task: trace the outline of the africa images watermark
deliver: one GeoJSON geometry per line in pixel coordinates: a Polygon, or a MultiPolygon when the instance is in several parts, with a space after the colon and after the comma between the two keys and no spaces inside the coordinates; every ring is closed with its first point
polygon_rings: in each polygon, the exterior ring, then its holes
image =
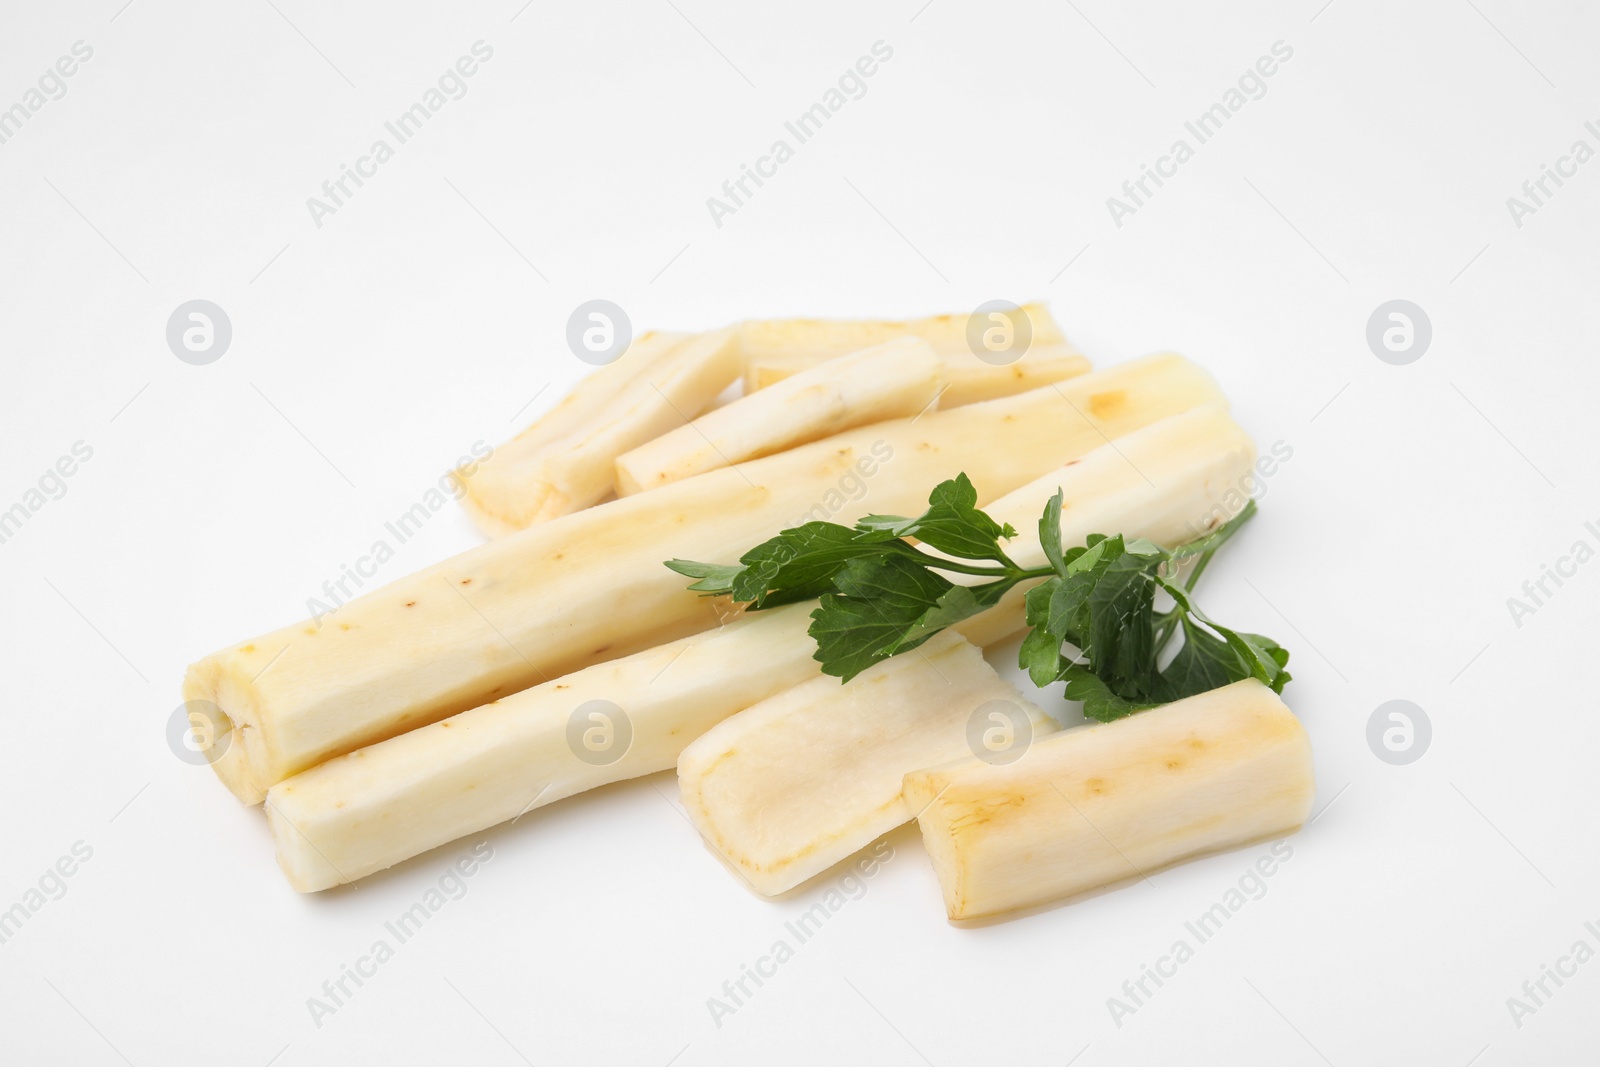
{"type": "Polygon", "coordinates": [[[1588,536],[1577,539],[1567,553],[1557,558],[1553,564],[1542,564],[1540,574],[1535,578],[1524,580],[1521,591],[1524,597],[1512,596],[1507,598],[1506,605],[1516,629],[1521,629],[1525,618],[1536,613],[1563,587],[1566,581],[1576,577],[1579,568],[1597,555],[1596,544],[1600,544],[1600,523],[1590,521],[1585,523],[1584,530],[1588,536]]]}
{"type": "Polygon", "coordinates": [[[357,158],[353,166],[341,163],[339,175],[323,182],[322,197],[312,196],[307,199],[306,205],[315,227],[321,229],[324,218],[337,213],[368,180],[376,176],[379,167],[393,158],[398,147],[407,143],[449,102],[463,98],[468,92],[467,80],[477,73],[482,63],[487,63],[494,55],[494,49],[481,39],[470,45],[470,53],[461,56],[437,78],[436,86],[430,86],[415,103],[383,126],[394,143],[384,136],[376,139],[365,154],[357,158]]]}
{"type": "Polygon", "coordinates": [[[1260,56],[1237,80],[1236,87],[1230,87],[1223,93],[1219,102],[1213,104],[1194,119],[1183,124],[1194,145],[1185,136],[1175,140],[1166,154],[1157,158],[1154,164],[1141,164],[1141,175],[1122,183],[1123,199],[1113,195],[1106,200],[1112,222],[1120,229],[1126,217],[1137,213],[1168,180],[1177,176],[1180,167],[1194,157],[1198,147],[1212,139],[1228,121],[1251,101],[1263,98],[1268,92],[1267,80],[1277,73],[1281,64],[1288,62],[1294,55],[1294,49],[1282,39],[1271,44],[1270,54],[1260,56]]]}
{"type": "Polygon", "coordinates": [[[814,521],[829,521],[850,503],[862,501],[868,493],[868,480],[874,477],[894,456],[893,446],[881,438],[872,444],[867,452],[857,457],[852,465],[840,478],[836,485],[824,493],[819,501],[795,520],[790,526],[797,526],[814,521]]]}
{"type": "Polygon", "coordinates": [[[1267,453],[1259,456],[1253,466],[1241,478],[1218,497],[1215,504],[1199,520],[1188,522],[1190,540],[1198,539],[1212,532],[1242,510],[1247,501],[1264,499],[1268,492],[1268,482],[1294,457],[1294,448],[1287,442],[1281,439],[1271,445],[1267,453]]]}
{"type": "MultiPolygon", "coordinates": [[[[1574,141],[1566,153],[1556,159],[1554,165],[1541,164],[1541,174],[1523,182],[1521,189],[1522,197],[1512,196],[1507,198],[1506,205],[1515,228],[1522,229],[1526,217],[1536,214],[1565,184],[1566,180],[1576,177],[1580,167],[1596,156],[1596,149],[1587,140],[1580,138],[1574,141]]],[[[1584,124],[1584,131],[1600,143],[1600,124],[1592,119],[1584,124]]]]}
{"type": "Polygon", "coordinates": [[[320,629],[324,620],[360,594],[362,590],[396,554],[398,549],[413,537],[452,500],[459,500],[465,493],[465,479],[471,477],[481,463],[493,455],[493,449],[480,439],[471,445],[471,456],[462,456],[453,469],[440,476],[435,486],[429,488],[417,502],[384,525],[385,535],[374,541],[367,552],[351,563],[342,564],[339,576],[324,581],[321,591],[322,598],[313,595],[307,599],[306,608],[315,626],[320,629]]]}
{"type": "Polygon", "coordinates": [[[707,997],[706,1005],[715,1026],[720,1029],[724,1021],[746,1006],[767,981],[775,977],[782,965],[796,957],[799,948],[807,943],[837,914],[850,902],[860,900],[868,891],[868,883],[895,855],[893,846],[881,839],[875,846],[848,865],[844,873],[822,895],[821,899],[803,912],[798,918],[784,923],[784,933],[752,964],[741,964],[737,977],[724,980],[720,996],[707,997]]]}
{"type": "Polygon", "coordinates": [[[450,903],[463,899],[469,891],[468,881],[494,856],[494,849],[486,840],[477,844],[466,854],[449,865],[417,902],[394,918],[382,924],[385,936],[377,938],[366,953],[357,958],[353,964],[341,964],[339,974],[323,982],[320,996],[314,994],[306,999],[306,1006],[315,1026],[320,1029],[326,1020],[345,1006],[366,983],[377,975],[381,966],[394,958],[399,948],[413,939],[429,921],[450,903]]]}
{"type": "Polygon", "coordinates": [[[1600,927],[1594,920],[1584,923],[1585,937],[1581,937],[1573,943],[1568,952],[1556,958],[1553,964],[1541,964],[1538,976],[1524,981],[1520,990],[1521,996],[1514,995],[1507,998],[1506,1005],[1512,1021],[1517,1029],[1521,1029],[1527,1017],[1537,1014],[1567,982],[1577,976],[1580,967],[1596,957],[1596,949],[1588,938],[1593,937],[1596,944],[1600,944],[1600,927]]]}
{"type": "Polygon", "coordinates": [[[40,475],[35,485],[27,489],[18,500],[0,513],[0,545],[9,542],[29,520],[49,503],[65,496],[69,488],[68,480],[94,456],[94,449],[83,440],[79,440],[40,475]]]}
{"type": "Polygon", "coordinates": [[[7,143],[18,134],[26,123],[50,102],[60,100],[68,94],[68,80],[79,71],[80,65],[88,62],[94,55],[94,48],[81,39],[70,45],[69,54],[61,56],[37,78],[36,85],[25,90],[18,101],[0,111],[0,145],[7,143]]]}
{"type": "Polygon", "coordinates": [[[43,909],[48,903],[62,899],[68,891],[68,882],[94,855],[93,847],[79,839],[36,879],[36,884],[26,890],[18,901],[0,913],[0,946],[9,942],[33,916],[43,909]]]}
{"type": "Polygon", "coordinates": [[[878,72],[880,64],[888,62],[894,55],[894,49],[883,40],[879,40],[839,76],[835,87],[827,89],[821,99],[792,120],[784,122],[784,128],[794,144],[785,136],[775,139],[765,154],[757,158],[753,166],[741,163],[739,176],[723,182],[722,197],[712,196],[705,201],[713,223],[720,229],[726,216],[734,215],[766,181],[777,175],[779,167],[794,157],[797,147],[806,143],[851,100],[860,100],[868,91],[867,80],[878,72]]]}
{"type": "Polygon", "coordinates": [[[1261,900],[1269,890],[1268,880],[1293,857],[1293,847],[1286,841],[1278,841],[1237,880],[1236,884],[1225,891],[1220,900],[1193,920],[1183,923],[1186,935],[1175,940],[1168,952],[1157,958],[1153,964],[1141,964],[1139,976],[1123,981],[1121,996],[1113,995],[1107,999],[1106,1006],[1116,1027],[1120,1030],[1126,1017],[1133,1015],[1146,1006],[1167,980],[1174,978],[1182,965],[1193,959],[1199,946],[1211,941],[1249,902],[1261,900]]]}

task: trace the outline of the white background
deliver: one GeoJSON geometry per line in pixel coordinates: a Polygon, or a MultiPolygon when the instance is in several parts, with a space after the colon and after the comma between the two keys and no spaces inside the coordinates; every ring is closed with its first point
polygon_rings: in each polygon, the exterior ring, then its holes
{"type": "MultiPolygon", "coordinates": [[[[0,108],[13,104],[79,39],[94,55],[0,152],[0,511],[17,502],[80,439],[94,455],[0,550],[0,910],[81,840],[94,855],[0,952],[0,1062],[92,1064],[581,1063],[933,1063],[1547,1064],[1592,1062],[1600,962],[1588,963],[1518,1028],[1505,1003],[1598,921],[1593,659],[1600,564],[1587,564],[1519,627],[1505,603],[1600,521],[1593,347],[1600,162],[1589,163],[1519,229],[1505,203],[1600,118],[1593,6],[1474,0],[1189,4],[826,3],[777,8],[712,0],[344,5],[103,0],[86,4],[6,4],[0,27],[0,108]],[[1106,1005],[1249,869],[1264,847],[1209,858],[1071,906],[979,930],[952,928],[914,833],[892,835],[895,858],[735,1015],[716,1027],[705,1004],[837,878],[775,904],[753,898],[699,844],[664,773],[562,803],[487,835],[495,854],[454,901],[319,1028],[306,1005],[472,844],[463,841],[341,892],[297,897],[278,875],[264,821],[166,746],[184,665],[217,647],[287,623],[473,445],[509,436],[585,371],[563,346],[567,314],[594,296],[618,301],[640,327],[709,328],[744,316],[912,316],[1039,297],[1099,364],[1176,348],[1214,371],[1258,443],[1292,446],[1252,527],[1206,577],[1210,613],[1282,639],[1296,654],[1287,698],[1313,735],[1321,813],[1266,888],[1120,1028],[1106,1005]],[[1105,202],[1281,39],[1294,57],[1147,205],[1116,227],[1105,202]],[[319,229],[305,205],[480,38],[495,51],[455,99],[319,229]],[[704,203],[881,39],[894,58],[720,229],[704,203]],[[233,321],[232,347],[210,367],[180,363],[164,341],[172,309],[195,297],[219,303],[233,321]],[[1367,316],[1393,297],[1423,306],[1435,336],[1420,362],[1390,367],[1367,349],[1367,316]],[[1435,736],[1420,762],[1390,767],[1367,748],[1367,717],[1393,697],[1424,707],[1435,736]]],[[[452,507],[384,568],[391,579],[479,540],[452,507]]]]}

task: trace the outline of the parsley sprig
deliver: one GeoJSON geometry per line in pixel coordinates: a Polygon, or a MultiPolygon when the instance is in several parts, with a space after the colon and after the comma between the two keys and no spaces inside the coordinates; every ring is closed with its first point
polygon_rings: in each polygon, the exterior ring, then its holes
{"type": "Polygon", "coordinates": [[[1144,539],[1092,534],[1083,546],[1061,549],[1062,493],[1049,501],[1038,527],[1046,566],[1020,567],[1001,546],[1018,532],[976,508],[977,492],[965,473],[934,488],[926,511],[918,516],[869,515],[851,527],[818,521],[788,529],[746,552],[735,566],[671,559],[666,566],[695,580],[688,588],[709,596],[726,595],[754,610],[819,598],[809,629],[824,673],[848,681],[875,663],[915,648],[941,630],[988,609],[1021,583],[1036,582],[1026,593],[1027,634],[1018,659],[1037,686],[1065,680],[1067,698],[1083,702],[1085,716],[1105,722],[1253,676],[1279,693],[1288,680],[1288,652],[1270,638],[1224,627],[1207,617],[1194,602],[1193,587],[1218,549],[1256,512],[1253,502],[1216,531],[1170,552],[1144,539]],[[959,585],[946,574],[976,576],[984,581],[959,585]],[[1184,641],[1169,658],[1167,649],[1181,632],[1184,641]],[[1170,598],[1170,607],[1156,609],[1158,593],[1170,598]]]}

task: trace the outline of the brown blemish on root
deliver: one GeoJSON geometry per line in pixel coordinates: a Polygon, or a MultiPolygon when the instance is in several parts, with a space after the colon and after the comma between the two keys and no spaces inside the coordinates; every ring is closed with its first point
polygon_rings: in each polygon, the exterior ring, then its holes
{"type": "Polygon", "coordinates": [[[1123,390],[1117,390],[1093,394],[1089,398],[1088,405],[1090,413],[1098,418],[1106,418],[1116,413],[1126,406],[1127,400],[1127,393],[1123,390]]]}
{"type": "Polygon", "coordinates": [[[1021,806],[1026,803],[1027,797],[1021,794],[1007,792],[980,802],[974,802],[963,812],[950,820],[949,831],[952,838],[980,829],[1000,817],[1009,814],[1010,810],[1021,806]]]}

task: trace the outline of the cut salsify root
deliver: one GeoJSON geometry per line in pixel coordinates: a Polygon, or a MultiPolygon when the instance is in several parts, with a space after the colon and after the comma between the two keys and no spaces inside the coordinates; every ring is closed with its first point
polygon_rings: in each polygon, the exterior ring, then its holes
{"type": "Polygon", "coordinates": [[[737,331],[731,328],[703,335],[649,334],[632,344],[618,361],[590,375],[567,398],[512,441],[502,444],[481,464],[455,472],[463,491],[461,505],[487,535],[500,536],[590,507],[612,493],[616,457],[679,426],[705,409],[738,376],[741,365],[737,331]]]}
{"type": "Polygon", "coordinates": [[[945,390],[941,396],[941,406],[951,407],[1012,394],[1088,373],[1090,363],[1066,340],[1044,304],[1026,304],[1006,317],[1011,342],[1020,348],[1022,339],[1015,331],[1025,322],[1030,337],[1027,347],[1012,361],[1004,351],[994,364],[976,356],[968,334],[970,315],[950,314],[905,321],[835,320],[752,320],[740,324],[740,344],[744,366],[744,388],[749,396],[829,359],[898,338],[917,338],[929,343],[941,359],[945,390]]]}
{"type": "Polygon", "coordinates": [[[1314,786],[1307,734],[1279,698],[1290,654],[1272,639],[1215,624],[1190,598],[1194,577],[1255,510],[1245,502],[1255,454],[1210,377],[1177,356],[1154,356],[1095,375],[1040,304],[1002,312],[899,321],[753,320],[704,334],[646,334],[486,460],[457,472],[466,511],[496,541],[373,591],[328,614],[219,651],[190,667],[183,694],[215,723],[213,769],[241,801],[264,801],[282,870],[300,892],[342,885],[587,789],[676,767],[685,811],[713,851],[761,895],[800,885],[909,819],[918,821],[952,920],[982,918],[1049,904],[1204,853],[1290,832],[1307,819],[1314,786]],[[1019,660],[1038,687],[1060,680],[1100,725],[1066,731],[985,663],[981,649],[1027,629],[1019,660]],[[744,396],[716,406],[741,375],[744,396]]]}
{"type": "Polygon", "coordinates": [[[1315,790],[1309,740],[1299,721],[1269,688],[1252,678],[1112,722],[1062,732],[1036,740],[1019,761],[1002,767],[971,758],[905,776],[905,801],[915,810],[951,919],[971,919],[1041,905],[1149,873],[1190,857],[1292,832],[1307,819],[1315,790]]]}
{"type": "MultiPolygon", "coordinates": [[[[1076,377],[1091,372],[1090,361],[1069,344],[1033,345],[1027,353],[1013,362],[990,364],[979,359],[967,351],[937,353],[940,378],[944,382],[939,399],[941,407],[949,408],[1014,394],[1076,377]]],[[[822,365],[798,360],[764,361],[746,359],[746,389],[752,389],[750,382],[758,383],[758,388],[746,396],[759,396],[809,369],[822,365]]]]}
{"type": "Polygon", "coordinates": [[[942,363],[929,344],[917,339],[903,339],[825,361],[760,392],[741,397],[622,455],[616,461],[616,485],[619,496],[657,488],[680,479],[768,455],[869,423],[917,415],[931,408],[940,397],[942,363]]]}
{"type": "Polygon", "coordinates": [[[758,703],[726,720],[686,747],[677,765],[684,808],[709,845],[761,895],[778,895],[829,868],[911,817],[901,800],[901,780],[906,767],[949,760],[968,751],[967,729],[973,713],[991,709],[1022,735],[1042,734],[1055,729],[1053,721],[995,673],[975,646],[946,630],[911,652],[876,664],[846,685],[824,675],[758,703]]]}

